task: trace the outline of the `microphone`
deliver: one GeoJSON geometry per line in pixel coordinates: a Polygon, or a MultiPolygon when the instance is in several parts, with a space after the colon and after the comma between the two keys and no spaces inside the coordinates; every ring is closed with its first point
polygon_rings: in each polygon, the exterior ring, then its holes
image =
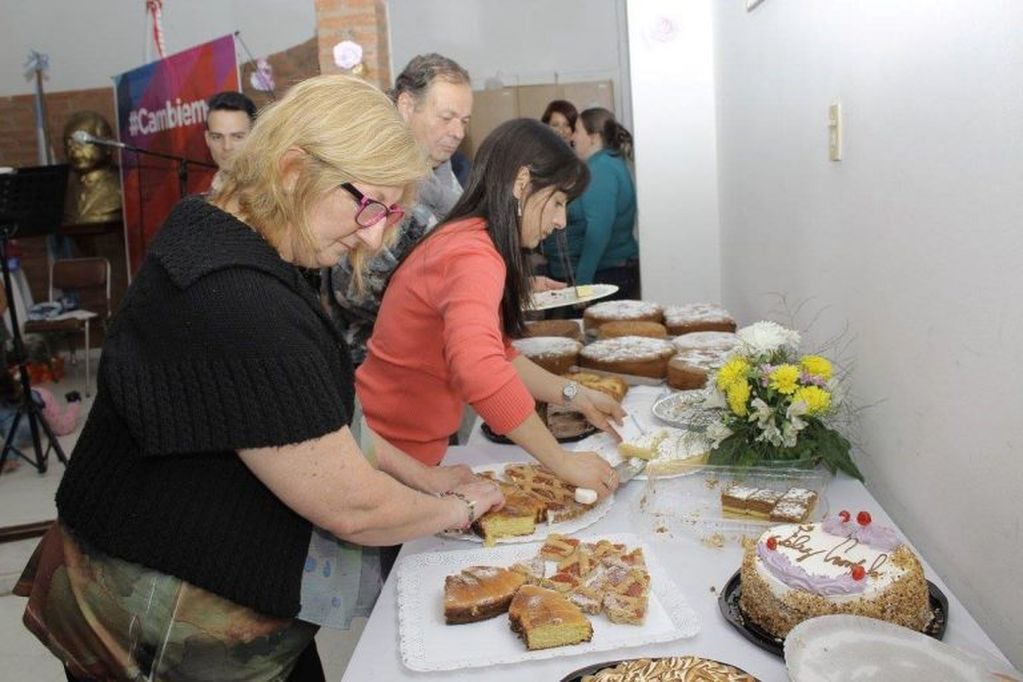
{"type": "Polygon", "coordinates": [[[93,144],[123,149],[129,146],[117,140],[96,137],[83,130],[79,130],[72,133],[71,138],[75,142],[81,144],[93,144]]]}

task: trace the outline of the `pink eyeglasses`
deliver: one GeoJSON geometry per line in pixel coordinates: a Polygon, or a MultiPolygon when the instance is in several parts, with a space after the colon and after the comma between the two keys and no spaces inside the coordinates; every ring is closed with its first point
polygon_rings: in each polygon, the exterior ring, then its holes
{"type": "Polygon", "coordinates": [[[404,217],[404,209],[396,204],[389,207],[382,203],[366,196],[353,185],[346,182],[339,186],[349,193],[358,203],[358,209],[355,216],[356,223],[362,228],[373,227],[383,219],[387,219],[385,227],[391,227],[404,217]]]}

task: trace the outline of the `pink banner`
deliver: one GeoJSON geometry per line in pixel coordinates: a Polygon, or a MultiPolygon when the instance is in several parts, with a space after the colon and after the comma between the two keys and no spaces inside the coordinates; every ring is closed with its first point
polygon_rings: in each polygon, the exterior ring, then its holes
{"type": "MultiPolygon", "coordinates": [[[[215,93],[227,90],[239,90],[238,67],[233,36],[228,35],[159,60],[115,77],[115,84],[119,139],[126,144],[145,150],[212,164],[203,136],[207,111],[206,100],[215,93]]],[[[187,195],[208,190],[215,169],[125,150],[121,153],[121,166],[126,250],[130,277],[137,271],[152,240],[173,206],[181,197],[181,180],[185,178],[187,195]]]]}

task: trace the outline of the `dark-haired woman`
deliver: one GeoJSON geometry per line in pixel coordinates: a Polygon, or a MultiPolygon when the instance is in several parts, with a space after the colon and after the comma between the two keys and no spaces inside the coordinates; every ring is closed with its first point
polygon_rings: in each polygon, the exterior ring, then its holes
{"type": "Polygon", "coordinates": [[[567,144],[571,145],[578,114],[576,107],[570,102],[563,100],[552,100],[546,108],[541,118],[542,122],[552,128],[567,144]]]}
{"type": "Polygon", "coordinates": [[[548,372],[516,352],[509,341],[524,334],[523,309],[529,294],[529,268],[525,250],[533,248],[552,231],[564,228],[566,204],[586,187],[588,169],[551,129],[535,120],[517,119],[501,125],[486,138],[477,154],[469,184],[446,221],[416,246],[394,274],[385,293],[365,360],[357,374],[357,389],[369,427],[381,437],[426,464],[438,464],[444,456],[450,434],[457,429],[465,404],[469,403],[494,431],[505,434],[568,483],[596,490],[601,498],[618,486],[612,468],[597,453],[564,451],[535,412],[535,401],[571,405],[601,429],[625,416],[619,404],[606,396],[548,372]]]}
{"type": "Polygon", "coordinates": [[[565,264],[574,269],[575,284],[605,283],[618,285],[619,291],[612,298],[639,299],[639,278],[638,245],[634,236],[636,216],[636,196],[634,182],[624,160],[632,158],[632,135],[604,108],[591,108],[582,112],[577,120],[573,140],[576,154],[586,162],[591,178],[587,190],[570,206],[568,227],[566,231],[567,253],[560,253],[558,239],[548,238],[544,245],[550,275],[558,279],[568,279],[565,264]]]}

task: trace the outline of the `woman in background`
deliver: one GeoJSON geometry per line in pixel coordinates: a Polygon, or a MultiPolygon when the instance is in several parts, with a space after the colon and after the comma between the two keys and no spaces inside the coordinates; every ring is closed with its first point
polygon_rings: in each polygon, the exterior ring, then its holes
{"type": "Polygon", "coordinates": [[[554,100],[549,103],[540,120],[553,129],[567,144],[572,145],[572,137],[575,127],[578,114],[577,110],[573,104],[565,100],[554,100]]]}
{"type": "Polygon", "coordinates": [[[550,276],[560,279],[568,279],[567,267],[573,271],[575,284],[607,283],[617,285],[618,293],[604,300],[640,298],[638,245],[634,236],[636,216],[636,196],[634,182],[625,161],[632,158],[632,135],[604,108],[591,108],[582,112],[577,120],[573,139],[576,154],[587,163],[591,179],[586,191],[570,205],[568,214],[569,224],[566,230],[567,253],[551,238],[544,243],[550,276]]]}
{"type": "Polygon", "coordinates": [[[595,452],[567,452],[557,441],[536,413],[535,402],[572,406],[598,428],[609,429],[609,418],[619,422],[624,415],[620,405],[605,395],[548,372],[514,350],[510,340],[524,335],[524,310],[530,297],[529,268],[525,253],[553,231],[565,228],[565,205],[582,191],[589,177],[585,166],[551,129],[532,119],[517,119],[502,124],[487,137],[478,151],[469,184],[446,221],[415,247],[394,274],[385,293],[365,360],[357,374],[357,389],[369,427],[381,437],[426,464],[436,465],[444,458],[450,434],[457,429],[465,405],[469,403],[496,433],[504,434],[564,480],[576,486],[594,489],[603,498],[618,486],[612,467],[595,452]]]}

